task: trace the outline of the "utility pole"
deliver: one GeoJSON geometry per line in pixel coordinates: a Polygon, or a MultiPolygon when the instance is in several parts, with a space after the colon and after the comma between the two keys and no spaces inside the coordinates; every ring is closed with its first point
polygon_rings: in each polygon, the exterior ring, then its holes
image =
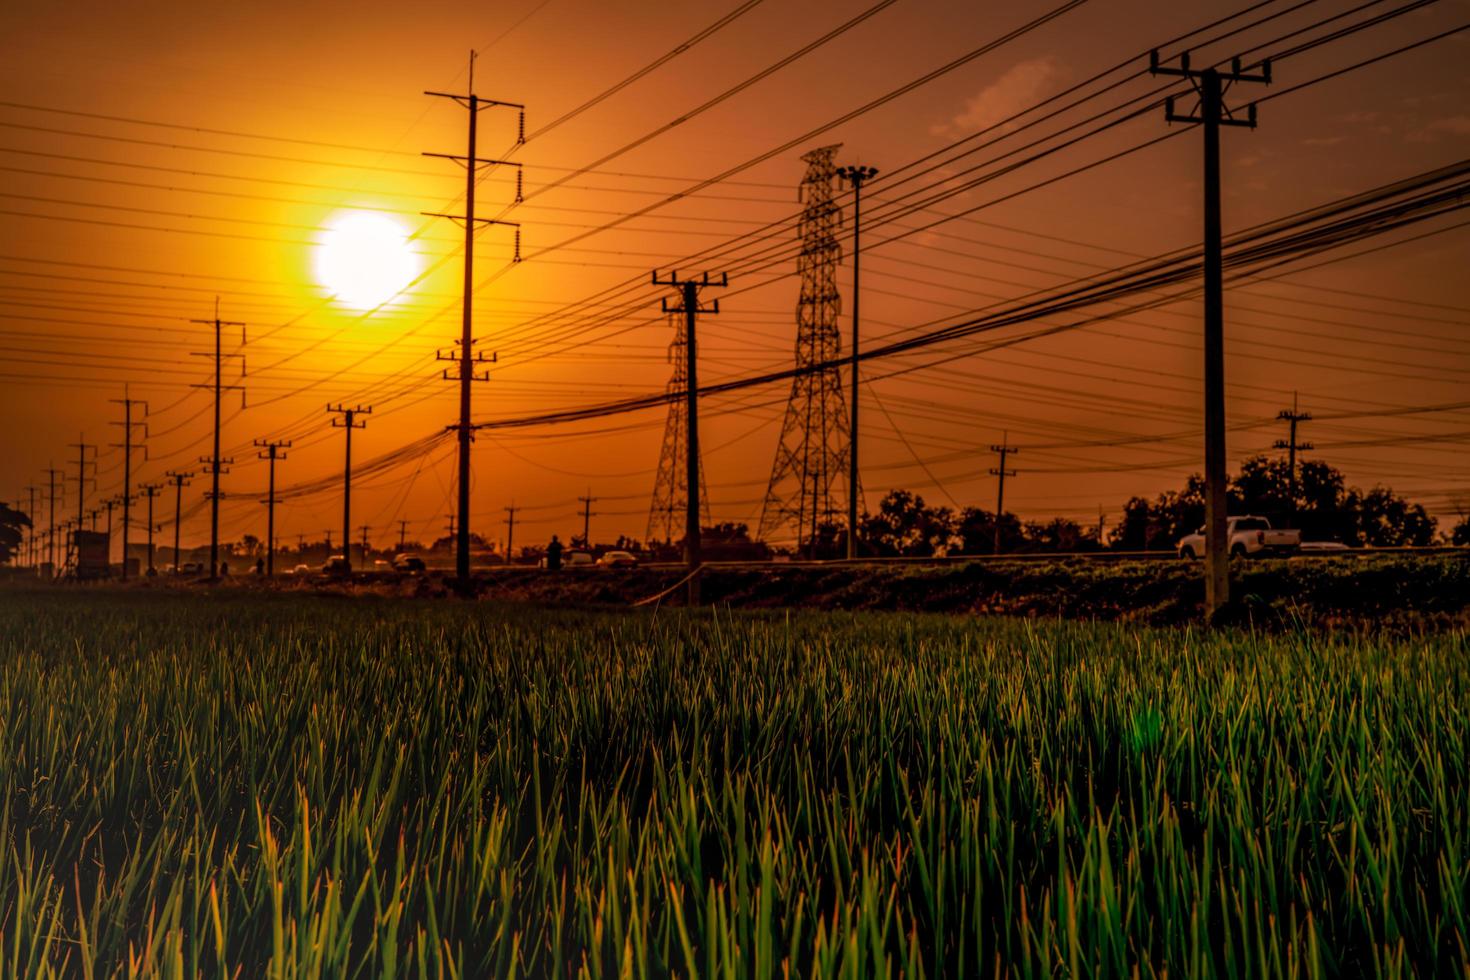
{"type": "Polygon", "coordinates": [[[854,215],[852,257],[853,263],[852,314],[850,369],[851,406],[850,411],[848,495],[848,528],[846,556],[849,560],[857,558],[858,500],[859,490],[858,433],[859,344],[860,252],[861,190],[864,182],[878,174],[877,168],[864,166],[844,166],[837,168],[837,175],[852,185],[854,215]]]}
{"type": "Polygon", "coordinates": [[[589,487],[588,495],[577,498],[579,502],[583,505],[584,517],[584,533],[582,537],[582,545],[584,549],[590,549],[590,518],[594,513],[590,509],[592,503],[596,502],[597,498],[591,496],[589,487]]]}
{"type": "Polygon", "coordinates": [[[154,538],[153,499],[157,496],[163,484],[144,484],[139,487],[140,492],[148,499],[148,529],[147,544],[148,566],[147,575],[151,576],[156,575],[155,563],[154,538]]]}
{"type": "Polygon", "coordinates": [[[234,461],[220,459],[221,395],[224,390],[244,390],[242,385],[222,385],[222,360],[225,356],[244,358],[243,351],[227,355],[222,352],[222,326],[239,326],[241,330],[241,347],[245,342],[244,322],[221,320],[219,314],[219,300],[216,296],[215,315],[212,319],[194,319],[189,322],[214,326],[215,343],[212,355],[206,352],[193,352],[195,356],[212,356],[214,360],[214,379],[212,384],[196,384],[192,387],[212,388],[214,393],[213,448],[211,456],[200,459],[209,464],[212,481],[211,492],[210,581],[217,581],[219,565],[218,557],[219,511],[220,488],[219,481],[223,466],[234,461]]]}
{"type": "Polygon", "coordinates": [[[342,416],[331,420],[332,427],[343,428],[345,432],[344,498],[343,505],[343,534],[344,558],[349,572],[351,567],[350,554],[351,531],[350,518],[351,464],[351,442],[353,429],[361,429],[366,427],[366,421],[356,421],[356,416],[371,414],[373,408],[360,406],[353,408],[347,408],[339,404],[335,406],[327,405],[327,412],[342,416]]]}
{"type": "Polygon", "coordinates": [[[182,487],[188,484],[189,480],[193,475],[191,471],[171,471],[165,474],[174,483],[176,492],[176,503],[174,529],[173,553],[174,560],[173,565],[175,577],[181,574],[180,549],[181,507],[181,495],[182,487]]]}
{"type": "Polygon", "coordinates": [[[1293,408],[1278,413],[1278,420],[1287,421],[1289,426],[1289,439],[1275,441],[1274,448],[1288,450],[1288,485],[1289,511],[1293,526],[1296,522],[1297,512],[1297,468],[1296,464],[1298,451],[1306,451],[1314,448],[1312,443],[1298,441],[1297,432],[1299,423],[1312,420],[1312,413],[1299,411],[1297,393],[1293,392],[1293,408]]]}
{"type": "Polygon", "coordinates": [[[995,517],[993,550],[995,554],[1001,553],[1001,530],[1004,511],[1004,488],[1006,476],[1017,476],[1017,471],[1005,468],[1008,456],[1016,454],[1020,451],[1008,445],[1008,433],[1003,433],[1003,443],[998,445],[992,444],[990,449],[999,455],[999,467],[989,469],[990,474],[998,477],[997,507],[995,517]]]}
{"type": "Polygon", "coordinates": [[[398,550],[401,554],[405,548],[406,538],[406,530],[408,521],[401,518],[398,522],[400,525],[400,534],[398,546],[398,550]]]}
{"type": "Polygon", "coordinates": [[[267,577],[273,576],[273,570],[275,546],[274,521],[275,495],[275,466],[277,460],[287,458],[282,449],[289,448],[292,443],[288,440],[277,441],[257,440],[253,444],[258,448],[264,448],[266,452],[257,454],[259,458],[269,460],[268,495],[267,559],[266,570],[267,577]]]}
{"type": "Polygon", "coordinates": [[[124,453],[123,464],[123,485],[121,497],[122,511],[122,538],[121,547],[122,555],[121,578],[125,581],[128,576],[128,550],[130,526],[131,483],[132,435],[135,426],[143,426],[145,438],[147,434],[146,422],[133,420],[133,407],[137,405],[141,406],[145,420],[148,412],[148,402],[131,399],[126,385],[124,399],[112,399],[111,402],[122,404],[124,409],[124,421],[109,423],[122,426],[124,430],[124,441],[119,444],[112,444],[114,448],[122,448],[124,453]]]}
{"type": "Polygon", "coordinates": [[[36,494],[41,488],[34,485],[27,485],[24,489],[28,496],[28,503],[26,514],[31,522],[27,530],[27,538],[25,552],[28,567],[34,569],[37,563],[36,538],[35,502],[36,494]]]}
{"type": "Polygon", "coordinates": [[[1150,73],[1189,79],[1199,100],[1194,113],[1175,113],[1173,96],[1166,100],[1166,121],[1202,125],[1204,133],[1204,263],[1204,367],[1206,559],[1206,616],[1211,616],[1229,603],[1229,564],[1227,522],[1226,426],[1223,333],[1223,254],[1220,175],[1220,127],[1225,126],[1256,127],[1256,105],[1250,104],[1243,119],[1225,106],[1223,95],[1228,84],[1243,83],[1271,83],[1270,61],[1261,61],[1259,74],[1247,74],[1237,56],[1226,73],[1214,67],[1192,70],[1188,52],[1180,55],[1178,68],[1161,66],[1157,49],[1150,54],[1150,73]]]}
{"type": "Polygon", "coordinates": [[[89,463],[95,464],[97,446],[93,444],[88,444],[83,441],[83,437],[79,434],[79,442],[70,447],[78,450],[78,456],[76,460],[77,470],[76,480],[78,484],[77,514],[78,530],[80,530],[85,517],[85,493],[87,481],[86,468],[89,463]],[[89,449],[92,453],[92,458],[88,458],[89,449]]]}
{"type": "Polygon", "coordinates": [[[427,216],[447,218],[462,226],[464,231],[463,317],[458,352],[446,357],[441,351],[440,360],[458,360],[458,378],[452,378],[447,370],[443,373],[446,380],[458,380],[460,387],[460,416],[458,424],[450,427],[457,430],[459,446],[458,475],[458,525],[456,545],[456,572],[461,589],[468,589],[470,580],[470,445],[472,440],[471,389],[473,381],[488,381],[488,372],[476,375],[475,366],[488,360],[475,352],[472,325],[473,271],[473,246],[478,226],[507,225],[515,228],[514,262],[520,260],[520,226],[515,222],[478,218],[475,213],[475,193],[481,167],[512,166],[517,167],[517,190],[515,204],[522,200],[522,169],[519,163],[477,157],[477,121],[479,111],[502,106],[519,112],[517,145],[524,143],[524,105],[480,98],[474,93],[474,65],[476,54],[470,51],[469,95],[425,91],[426,95],[449,99],[468,110],[468,150],[465,156],[431,153],[423,155],[450,160],[463,166],[466,172],[465,214],[458,215],[423,212],[427,216]]]}
{"type": "Polygon", "coordinates": [[[515,522],[515,516],[517,509],[514,505],[503,508],[507,514],[507,527],[506,564],[510,565],[513,559],[513,538],[515,522]]]}
{"type": "Polygon", "coordinates": [[[452,541],[456,540],[456,518],[454,514],[449,514],[447,529],[449,539],[452,541]]]}
{"type": "Polygon", "coordinates": [[[49,467],[46,471],[48,478],[48,491],[49,497],[47,547],[48,553],[48,562],[51,566],[53,578],[55,577],[56,567],[55,562],[56,506],[56,478],[59,474],[64,477],[64,471],[53,467],[49,467]]]}
{"type": "Polygon", "coordinates": [[[698,402],[696,324],[698,314],[716,315],[720,312],[718,300],[702,307],[699,299],[701,288],[723,288],[728,286],[728,276],[723,272],[715,279],[706,271],[697,279],[682,279],[673,270],[663,279],[654,270],[651,284],[674,287],[679,293],[679,306],[670,306],[666,297],[660,302],[663,313],[682,313],[686,318],[686,441],[686,519],[684,550],[689,572],[688,602],[692,606],[700,603],[699,572],[702,561],[701,555],[698,402]]]}
{"type": "Polygon", "coordinates": [[[110,497],[103,502],[106,509],[107,521],[106,531],[108,540],[108,574],[110,577],[110,566],[111,544],[113,532],[113,514],[114,508],[118,502],[117,497],[110,497]]]}
{"type": "Polygon", "coordinates": [[[368,566],[369,540],[370,525],[363,525],[358,528],[361,535],[362,565],[365,570],[368,566]]]}

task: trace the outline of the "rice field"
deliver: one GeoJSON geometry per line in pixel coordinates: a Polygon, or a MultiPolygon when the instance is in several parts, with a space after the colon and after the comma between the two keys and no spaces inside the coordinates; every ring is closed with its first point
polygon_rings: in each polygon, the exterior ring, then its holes
{"type": "Polygon", "coordinates": [[[895,614],[551,611],[483,604],[273,596],[201,596],[7,589],[0,606],[0,977],[970,977],[1470,976],[1470,645],[1464,632],[1389,640],[1305,632],[1265,635],[895,614]]]}

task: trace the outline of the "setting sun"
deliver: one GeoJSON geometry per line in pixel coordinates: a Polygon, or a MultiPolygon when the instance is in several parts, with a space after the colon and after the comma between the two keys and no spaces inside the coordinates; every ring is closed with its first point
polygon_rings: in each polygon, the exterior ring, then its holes
{"type": "Polygon", "coordinates": [[[391,299],[418,275],[420,266],[405,229],[398,221],[386,215],[366,212],[346,212],[335,217],[326,228],[317,251],[316,274],[319,283],[338,300],[356,309],[371,309],[391,299]]]}

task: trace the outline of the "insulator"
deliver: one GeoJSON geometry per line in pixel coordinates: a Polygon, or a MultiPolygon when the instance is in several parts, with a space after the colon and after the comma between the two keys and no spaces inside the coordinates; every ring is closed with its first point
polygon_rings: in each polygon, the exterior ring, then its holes
{"type": "Polygon", "coordinates": [[[523,202],[523,169],[518,167],[517,171],[515,203],[519,204],[523,202]]]}
{"type": "Polygon", "coordinates": [[[519,112],[518,135],[518,145],[526,143],[525,132],[525,114],[523,109],[519,112]]]}
{"type": "Polygon", "coordinates": [[[514,253],[513,262],[517,263],[521,261],[521,233],[519,228],[515,229],[514,246],[514,253]]]}

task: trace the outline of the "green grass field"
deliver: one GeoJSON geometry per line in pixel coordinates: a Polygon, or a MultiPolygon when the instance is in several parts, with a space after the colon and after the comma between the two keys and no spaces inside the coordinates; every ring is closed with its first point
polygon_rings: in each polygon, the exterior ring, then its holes
{"type": "Polygon", "coordinates": [[[1108,625],[835,613],[578,613],[450,602],[8,589],[0,603],[0,976],[338,977],[639,976],[1465,976],[1470,969],[1470,644],[1462,631],[1384,642],[1312,633],[1206,635],[1108,625]]]}

